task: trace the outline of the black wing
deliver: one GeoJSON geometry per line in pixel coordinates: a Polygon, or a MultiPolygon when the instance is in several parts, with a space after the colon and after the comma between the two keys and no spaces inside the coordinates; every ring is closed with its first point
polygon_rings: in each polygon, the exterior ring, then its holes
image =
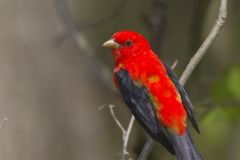
{"type": "Polygon", "coordinates": [[[193,106],[184,88],[183,87],[178,81],[176,77],[170,67],[168,67],[165,63],[164,65],[165,67],[168,75],[171,80],[172,80],[175,85],[175,86],[177,89],[181,97],[182,102],[187,113],[189,119],[192,124],[193,128],[199,133],[200,133],[200,129],[199,128],[193,112],[193,106]]]}
{"type": "Polygon", "coordinates": [[[135,117],[141,125],[147,132],[152,138],[160,142],[170,153],[174,154],[174,151],[172,145],[163,132],[160,127],[160,125],[156,115],[153,109],[153,107],[149,99],[149,95],[147,91],[144,87],[139,87],[135,85],[129,76],[127,71],[122,69],[120,69],[116,74],[117,79],[120,92],[125,102],[132,112],[135,117]]]}

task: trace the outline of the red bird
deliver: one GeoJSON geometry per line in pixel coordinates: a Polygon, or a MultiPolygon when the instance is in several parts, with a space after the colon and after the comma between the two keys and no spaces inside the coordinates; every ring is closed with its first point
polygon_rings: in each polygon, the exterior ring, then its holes
{"type": "Polygon", "coordinates": [[[152,138],[160,143],[171,153],[176,155],[178,160],[200,160],[201,158],[200,154],[196,151],[187,127],[186,119],[188,118],[197,132],[200,133],[199,128],[193,113],[193,107],[185,90],[174,75],[172,71],[167,65],[160,61],[156,54],[152,51],[150,46],[143,36],[135,32],[125,30],[127,31],[120,31],[115,33],[110,40],[106,41],[103,45],[105,47],[111,48],[114,62],[114,80],[116,88],[119,90],[125,102],[130,109],[137,120],[152,138]]]}

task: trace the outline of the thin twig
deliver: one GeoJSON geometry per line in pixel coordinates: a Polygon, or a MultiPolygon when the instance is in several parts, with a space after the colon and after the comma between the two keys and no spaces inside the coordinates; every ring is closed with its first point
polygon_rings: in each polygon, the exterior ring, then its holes
{"type": "MultiPolygon", "coordinates": [[[[220,0],[220,6],[218,14],[218,17],[212,29],[206,39],[205,39],[203,43],[198,50],[194,55],[187,66],[182,75],[179,81],[183,86],[187,81],[198,64],[202,58],[206,53],[209,48],[212,44],[215,39],[220,32],[220,30],[224,24],[227,17],[227,0],[220,0]]],[[[140,154],[138,160],[146,160],[150,151],[151,151],[153,143],[153,141],[147,140],[147,141],[144,146],[144,148],[140,154]]]]}
{"type": "Polygon", "coordinates": [[[112,109],[116,106],[112,105],[109,105],[109,109],[112,116],[114,120],[118,126],[121,130],[123,135],[123,141],[125,139],[126,131],[119,120],[118,119],[115,114],[114,110],[112,109]]]}
{"type": "Polygon", "coordinates": [[[133,126],[135,119],[133,115],[131,117],[130,121],[129,121],[127,129],[125,129],[117,117],[115,113],[113,108],[116,106],[112,104],[108,105],[103,105],[99,108],[100,110],[107,106],[108,106],[110,112],[115,122],[122,132],[122,138],[123,144],[121,156],[121,160],[125,160],[126,156],[130,154],[129,153],[127,150],[127,147],[129,139],[133,126]]]}
{"type": "Polygon", "coordinates": [[[209,34],[200,47],[195,54],[191,59],[189,63],[183,73],[179,81],[183,86],[189,78],[192,73],[202,58],[206,53],[209,48],[212,44],[215,39],[220,32],[220,30],[224,24],[227,17],[227,0],[220,0],[220,6],[218,14],[218,17],[212,29],[209,34]]]}
{"type": "Polygon", "coordinates": [[[124,138],[123,142],[124,140],[123,145],[122,160],[126,159],[125,158],[125,154],[126,155],[130,154],[127,152],[127,147],[128,143],[132,128],[133,128],[133,126],[135,119],[133,115],[132,115],[128,126],[127,130],[125,134],[124,138]]]}

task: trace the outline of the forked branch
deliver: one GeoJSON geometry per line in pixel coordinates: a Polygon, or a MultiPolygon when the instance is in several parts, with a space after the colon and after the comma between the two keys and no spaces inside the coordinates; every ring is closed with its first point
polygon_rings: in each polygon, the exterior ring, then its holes
{"type": "Polygon", "coordinates": [[[122,138],[123,144],[121,156],[121,160],[125,160],[126,156],[130,154],[129,153],[127,150],[127,147],[129,139],[133,126],[135,119],[133,115],[132,115],[128,125],[127,129],[125,129],[117,117],[113,109],[115,106],[111,104],[109,105],[104,105],[100,107],[100,110],[105,107],[108,106],[110,112],[112,117],[122,132],[122,138]]]}

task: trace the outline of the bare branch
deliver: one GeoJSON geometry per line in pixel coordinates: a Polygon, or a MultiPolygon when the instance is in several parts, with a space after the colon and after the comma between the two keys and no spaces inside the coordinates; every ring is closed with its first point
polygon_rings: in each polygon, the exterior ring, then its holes
{"type": "Polygon", "coordinates": [[[121,130],[123,134],[123,141],[125,138],[126,130],[124,128],[121,123],[116,116],[114,110],[112,109],[116,106],[112,105],[109,105],[109,109],[112,116],[114,120],[118,126],[121,130]]]}
{"type": "MultiPolygon", "coordinates": [[[[183,73],[179,81],[182,85],[186,85],[185,84],[198,64],[202,58],[206,53],[209,48],[212,44],[215,39],[220,32],[220,30],[224,24],[227,17],[227,0],[220,0],[220,6],[218,14],[218,17],[212,29],[207,37],[204,41],[203,43],[198,50],[191,59],[189,63],[183,73]]],[[[146,142],[142,151],[139,156],[138,160],[146,160],[151,150],[152,150],[153,140],[149,140],[149,137],[147,141],[148,142],[146,142]]],[[[174,65],[171,67],[174,68],[174,65]]]]}
{"type": "Polygon", "coordinates": [[[107,106],[108,106],[110,112],[115,122],[121,130],[122,132],[122,138],[123,144],[121,156],[121,160],[125,160],[126,156],[130,154],[129,153],[127,150],[127,147],[129,139],[133,126],[135,119],[133,115],[132,115],[130,120],[128,126],[127,130],[125,129],[117,117],[113,109],[115,106],[112,104],[108,105],[103,105],[99,108],[100,110],[107,106]]]}
{"type": "Polygon", "coordinates": [[[128,143],[132,128],[133,128],[133,126],[135,119],[133,115],[132,114],[130,121],[126,132],[124,138],[123,149],[122,153],[123,151],[122,160],[126,159],[125,158],[125,154],[126,155],[130,154],[127,152],[127,147],[128,143]]]}
{"type": "Polygon", "coordinates": [[[227,0],[220,0],[220,6],[218,14],[218,17],[215,23],[215,24],[209,34],[195,54],[191,59],[189,63],[183,73],[179,81],[183,86],[189,78],[192,73],[202,58],[206,53],[209,48],[212,44],[215,39],[220,32],[220,30],[224,24],[227,17],[227,0]]]}

